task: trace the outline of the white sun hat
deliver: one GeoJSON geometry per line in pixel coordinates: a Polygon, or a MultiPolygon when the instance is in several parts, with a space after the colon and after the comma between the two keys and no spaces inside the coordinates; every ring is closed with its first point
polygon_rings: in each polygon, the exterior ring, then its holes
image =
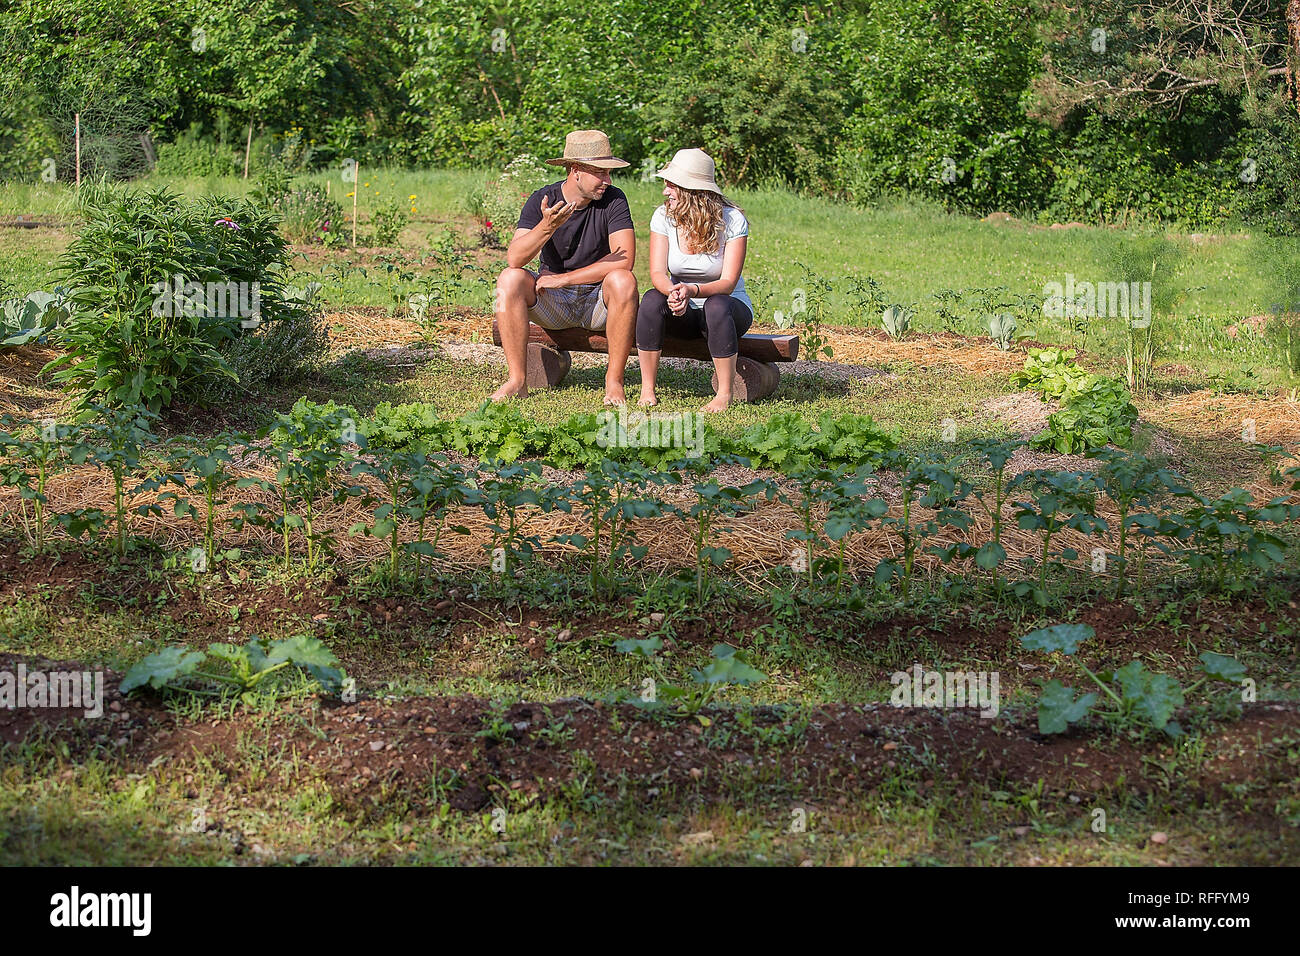
{"type": "Polygon", "coordinates": [[[683,188],[708,191],[721,195],[721,191],[716,182],[716,168],[714,160],[700,148],[679,149],[668,165],[654,175],[683,188]]]}

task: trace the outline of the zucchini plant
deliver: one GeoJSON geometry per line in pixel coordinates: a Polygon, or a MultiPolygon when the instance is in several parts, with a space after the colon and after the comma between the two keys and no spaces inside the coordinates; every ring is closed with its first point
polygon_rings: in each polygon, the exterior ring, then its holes
{"type": "Polygon", "coordinates": [[[1039,732],[1045,734],[1064,733],[1071,724],[1079,723],[1091,713],[1119,730],[1137,723],[1144,724],[1174,737],[1184,736],[1183,728],[1173,718],[1177,710],[1185,704],[1187,696],[1209,681],[1218,681],[1239,687],[1246,670],[1235,658],[1210,652],[1200,654],[1202,677],[1185,690],[1174,678],[1162,673],[1148,671],[1140,661],[1135,660],[1113,671],[1094,672],[1075,656],[1080,644],[1095,637],[1095,630],[1088,624],[1070,623],[1041,628],[1025,634],[1019,641],[1024,649],[1065,655],[1093,682],[1104,697],[1093,691],[1076,696],[1076,691],[1054,678],[1044,683],[1037,710],[1039,732]],[[1109,706],[1096,706],[1103,701],[1109,706]]]}
{"type": "Polygon", "coordinates": [[[342,686],[343,676],[335,656],[317,637],[298,635],[284,640],[267,641],[253,635],[245,646],[228,643],[212,643],[202,652],[183,645],[167,647],[138,661],[126,674],[120,688],[124,694],[146,686],[158,691],[181,692],[201,696],[224,697],[237,694],[245,702],[251,702],[253,692],[258,691],[269,678],[292,667],[302,667],[326,693],[337,693],[342,686]]]}

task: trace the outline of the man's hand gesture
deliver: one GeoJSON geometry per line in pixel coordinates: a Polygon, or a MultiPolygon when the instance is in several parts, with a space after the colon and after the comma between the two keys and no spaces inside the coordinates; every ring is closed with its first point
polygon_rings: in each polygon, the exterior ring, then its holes
{"type": "Polygon", "coordinates": [[[559,204],[553,207],[549,205],[548,196],[543,196],[541,202],[541,208],[542,220],[549,235],[555,233],[572,215],[576,209],[576,203],[567,202],[562,199],[559,204]]]}

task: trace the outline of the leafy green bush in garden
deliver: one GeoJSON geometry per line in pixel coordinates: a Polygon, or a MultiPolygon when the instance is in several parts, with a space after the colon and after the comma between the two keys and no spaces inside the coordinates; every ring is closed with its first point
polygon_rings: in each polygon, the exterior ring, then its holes
{"type": "Polygon", "coordinates": [[[203,139],[197,125],[177,137],[174,142],[157,144],[157,160],[154,170],[158,174],[181,177],[233,176],[242,167],[235,151],[209,139],[203,139]]]}
{"type": "Polygon", "coordinates": [[[1117,380],[1091,374],[1076,386],[1059,410],[1049,415],[1046,430],[1030,440],[1035,448],[1049,448],[1063,454],[1073,454],[1108,445],[1125,448],[1132,443],[1132,427],[1139,416],[1127,388],[1117,380]]]}
{"type": "Polygon", "coordinates": [[[37,342],[71,317],[72,308],[67,299],[67,290],[59,286],[54,293],[38,291],[29,294],[24,298],[5,299],[0,296],[0,346],[20,346],[37,342]]]}
{"type": "Polygon", "coordinates": [[[236,377],[220,347],[263,325],[299,316],[304,306],[286,299],[282,278],[288,267],[288,248],[269,215],[243,200],[212,196],[190,201],[163,190],[148,192],[108,192],[86,207],[86,222],[63,255],[60,266],[74,312],[59,336],[68,353],[49,364],[56,381],[80,391],[79,407],[101,399],[110,404],[143,405],[155,412],[217,377],[236,377]]]}
{"type": "Polygon", "coordinates": [[[1024,368],[1011,374],[1011,382],[1014,387],[1031,389],[1040,392],[1045,399],[1060,399],[1073,384],[1086,377],[1088,373],[1074,362],[1076,351],[1057,348],[1031,349],[1027,353],[1024,368]]]}
{"type": "Polygon", "coordinates": [[[243,334],[219,346],[219,351],[237,378],[213,377],[195,388],[194,397],[200,404],[211,405],[245,400],[263,394],[272,387],[289,385],[318,368],[330,351],[329,327],[320,309],[312,300],[319,286],[313,282],[306,291],[292,287],[285,289],[286,303],[297,307],[275,322],[261,322],[255,330],[242,330],[243,334]]]}
{"type": "Polygon", "coordinates": [[[388,247],[396,245],[401,232],[411,219],[405,205],[399,199],[390,199],[378,204],[372,214],[371,224],[372,232],[368,237],[372,246],[388,247]]]}

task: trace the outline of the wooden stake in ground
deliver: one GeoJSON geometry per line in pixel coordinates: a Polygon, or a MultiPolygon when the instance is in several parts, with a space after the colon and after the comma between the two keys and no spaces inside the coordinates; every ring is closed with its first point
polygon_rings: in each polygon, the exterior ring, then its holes
{"type": "Polygon", "coordinates": [[[79,111],[74,116],[75,167],[76,189],[79,191],[81,179],[81,161],[80,138],[80,130],[79,111]]]}
{"type": "Polygon", "coordinates": [[[357,211],[358,195],[360,186],[359,165],[359,161],[353,168],[355,178],[353,195],[354,203],[352,222],[352,244],[355,249],[357,243],[357,211]]]}
{"type": "Polygon", "coordinates": [[[251,152],[251,140],[253,128],[253,122],[250,117],[247,134],[245,159],[243,177],[246,181],[248,177],[249,167],[249,160],[251,152]]]}

